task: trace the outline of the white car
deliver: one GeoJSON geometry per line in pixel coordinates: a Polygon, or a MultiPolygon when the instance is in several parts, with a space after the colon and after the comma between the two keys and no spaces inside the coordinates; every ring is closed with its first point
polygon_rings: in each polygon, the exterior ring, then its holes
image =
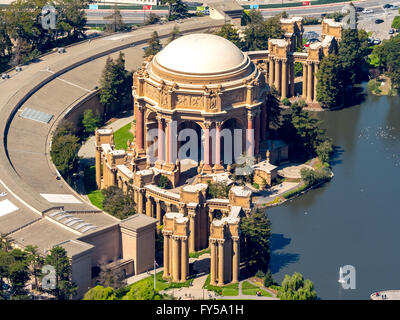
{"type": "Polygon", "coordinates": [[[6,196],[8,194],[5,192],[1,192],[0,195],[2,197],[6,196]]]}
{"type": "Polygon", "coordinates": [[[370,9],[365,9],[361,12],[364,14],[369,14],[374,12],[374,10],[370,9]]]}

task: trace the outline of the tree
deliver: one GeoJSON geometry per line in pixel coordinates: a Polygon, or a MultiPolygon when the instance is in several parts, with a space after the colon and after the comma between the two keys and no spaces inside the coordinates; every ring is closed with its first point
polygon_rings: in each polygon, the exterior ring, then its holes
{"type": "Polygon", "coordinates": [[[156,291],[155,291],[151,282],[144,282],[142,285],[138,286],[132,286],[132,287],[128,293],[123,297],[123,300],[161,300],[162,298],[160,294],[156,291]]]}
{"type": "Polygon", "coordinates": [[[146,22],[145,20],[145,25],[150,25],[158,23],[160,21],[160,17],[157,15],[151,12],[147,17],[146,22]]]}
{"type": "Polygon", "coordinates": [[[70,260],[67,256],[64,248],[57,246],[52,248],[50,252],[45,259],[45,264],[53,266],[55,270],[56,282],[56,288],[49,290],[59,300],[67,300],[77,293],[77,287],[72,281],[72,272],[70,260]]]}
{"type": "Polygon", "coordinates": [[[6,252],[10,251],[12,248],[12,243],[10,239],[10,238],[3,234],[0,234],[0,249],[5,251],[6,252]]]}
{"type": "Polygon", "coordinates": [[[296,272],[291,276],[285,275],[284,279],[278,292],[278,297],[282,300],[317,300],[317,295],[315,291],[313,283],[309,280],[304,280],[304,276],[297,272],[296,272]]]}
{"type": "Polygon", "coordinates": [[[115,292],[114,292],[113,288],[109,287],[105,287],[98,285],[97,286],[89,290],[84,296],[83,300],[116,300],[115,292]]]}
{"type": "Polygon", "coordinates": [[[29,271],[27,265],[25,261],[16,261],[10,265],[8,279],[10,280],[12,293],[13,296],[22,296],[26,295],[26,292],[24,288],[26,284],[26,283],[29,279],[29,271]]]}
{"type": "Polygon", "coordinates": [[[240,227],[241,229],[241,258],[246,264],[249,271],[254,273],[258,270],[264,271],[268,270],[270,258],[270,247],[271,227],[271,223],[264,211],[261,209],[257,209],[248,216],[242,218],[240,227]]]}
{"type": "Polygon", "coordinates": [[[38,247],[36,246],[35,246],[30,245],[26,246],[25,250],[28,254],[27,260],[28,264],[30,271],[29,269],[30,274],[34,277],[35,285],[35,289],[39,288],[38,281],[38,277],[40,276],[41,272],[41,268],[43,265],[44,260],[40,255],[38,252],[38,247]]]}
{"type": "Polygon", "coordinates": [[[342,31],[342,37],[339,48],[338,53],[342,70],[341,74],[343,83],[345,88],[353,85],[361,80],[363,76],[363,70],[366,65],[366,59],[368,47],[368,36],[365,36],[366,33],[364,32],[359,33],[357,29],[346,29],[342,31]]]}
{"type": "Polygon", "coordinates": [[[216,198],[221,199],[227,199],[229,195],[229,191],[231,187],[224,182],[216,182],[210,183],[212,182],[208,181],[207,198],[214,199],[216,198]]]}
{"type": "Polygon", "coordinates": [[[320,67],[317,73],[317,99],[320,104],[324,107],[331,107],[340,105],[343,101],[344,86],[342,73],[343,69],[341,63],[341,59],[337,56],[333,54],[324,57],[320,63],[320,67]]]}
{"type": "Polygon", "coordinates": [[[58,136],[52,140],[51,150],[50,152],[51,158],[60,173],[67,178],[69,178],[71,173],[77,165],[79,157],[77,153],[80,147],[79,140],[78,136],[72,135],[64,135],[62,136],[58,136]]]}
{"type": "Polygon", "coordinates": [[[396,18],[395,16],[392,22],[391,28],[398,29],[400,29],[400,16],[396,16],[396,18]]]}
{"type": "Polygon", "coordinates": [[[122,16],[119,9],[117,5],[114,5],[113,8],[113,13],[109,16],[104,17],[104,19],[111,20],[111,23],[107,24],[106,27],[106,32],[117,32],[123,30],[124,30],[124,24],[122,20],[122,16]]]}
{"type": "Polygon", "coordinates": [[[162,47],[157,31],[154,31],[151,37],[147,43],[148,45],[145,50],[144,57],[148,57],[152,55],[154,55],[160,51],[161,51],[162,47]]]}
{"type": "Polygon", "coordinates": [[[279,127],[280,123],[281,111],[280,107],[279,94],[277,90],[276,90],[274,86],[272,86],[266,97],[267,121],[266,126],[268,131],[270,129],[271,125],[277,127],[279,127]]]}
{"type": "Polygon", "coordinates": [[[284,37],[284,32],[282,28],[280,23],[280,19],[277,15],[273,17],[269,18],[264,22],[258,19],[254,19],[254,23],[252,20],[246,28],[244,32],[245,36],[245,49],[249,51],[256,50],[268,50],[268,39],[280,39],[284,37]]]}
{"type": "Polygon", "coordinates": [[[173,29],[170,33],[170,35],[167,41],[167,44],[171,43],[173,41],[182,36],[182,35],[178,27],[176,26],[175,25],[173,29]]]}
{"type": "Polygon", "coordinates": [[[132,199],[129,195],[125,195],[122,190],[114,186],[101,190],[104,195],[103,207],[105,211],[114,216],[120,219],[124,219],[136,213],[135,212],[134,204],[132,199]]]}
{"type": "Polygon", "coordinates": [[[326,139],[326,140],[319,144],[316,149],[316,152],[321,162],[325,163],[329,163],[331,155],[333,151],[332,140],[330,139],[326,139]]]}
{"type": "Polygon", "coordinates": [[[306,186],[311,186],[321,182],[326,181],[330,179],[330,173],[324,169],[315,170],[307,168],[302,168],[300,171],[301,177],[306,186]]]}
{"type": "Polygon", "coordinates": [[[239,36],[238,31],[232,24],[224,24],[226,25],[222,26],[220,30],[215,33],[215,34],[224,38],[230,41],[236,45],[239,49],[242,49],[243,47],[243,42],[239,36]]]}
{"type": "Polygon", "coordinates": [[[91,109],[87,109],[89,110],[84,111],[82,120],[82,124],[84,128],[85,133],[90,134],[94,133],[94,132],[101,124],[101,118],[99,114],[94,115],[92,110],[91,109]]]}
{"type": "Polygon", "coordinates": [[[110,110],[118,109],[119,111],[126,110],[131,99],[132,73],[125,69],[125,62],[124,55],[121,51],[118,58],[114,63],[112,58],[108,57],[100,80],[100,102],[106,107],[106,111],[109,115],[110,110]]]}
{"type": "Polygon", "coordinates": [[[114,289],[118,289],[126,286],[126,281],[124,280],[124,276],[121,270],[115,270],[110,267],[105,260],[104,258],[100,263],[99,283],[103,286],[106,287],[110,287],[114,289]]]}

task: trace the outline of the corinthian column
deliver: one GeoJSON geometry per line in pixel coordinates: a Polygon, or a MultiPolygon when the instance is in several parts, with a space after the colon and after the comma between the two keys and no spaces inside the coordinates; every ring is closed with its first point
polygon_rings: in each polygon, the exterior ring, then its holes
{"type": "Polygon", "coordinates": [[[287,63],[287,59],[283,59],[282,62],[282,77],[281,94],[281,99],[283,99],[287,97],[287,63]]]}
{"type": "Polygon", "coordinates": [[[318,63],[315,63],[314,66],[314,77],[313,75],[314,83],[314,95],[313,100],[316,104],[317,100],[317,77],[318,67],[318,63]]]}
{"type": "Polygon", "coordinates": [[[173,242],[173,252],[172,257],[173,255],[172,264],[172,273],[173,281],[175,282],[179,282],[180,280],[180,265],[181,259],[180,245],[180,241],[179,237],[175,236],[172,236],[173,242]]]}
{"type": "Polygon", "coordinates": [[[165,140],[163,120],[161,117],[157,117],[158,123],[158,160],[159,164],[162,164],[164,161],[164,140],[165,140]]]}
{"type": "Polygon", "coordinates": [[[218,240],[218,285],[221,286],[224,284],[224,240],[218,240]]]}
{"type": "Polygon", "coordinates": [[[240,249],[239,238],[233,238],[233,264],[232,281],[233,283],[237,283],[239,279],[240,267],[240,249]]]}
{"type": "Polygon", "coordinates": [[[136,104],[136,117],[135,115],[136,121],[136,135],[135,139],[136,143],[136,146],[138,150],[139,151],[143,150],[144,146],[144,121],[143,117],[144,111],[144,107],[138,104],[136,104]]]}
{"type": "Polygon", "coordinates": [[[212,285],[216,285],[216,279],[217,267],[216,269],[217,263],[217,247],[216,240],[210,240],[211,253],[210,266],[210,284],[212,285]]]}
{"type": "Polygon", "coordinates": [[[187,237],[181,239],[181,282],[186,281],[188,274],[188,254],[187,237]]]}
{"type": "Polygon", "coordinates": [[[204,163],[203,172],[211,172],[210,159],[210,134],[209,129],[211,124],[209,122],[205,122],[204,125],[204,163]]]}
{"type": "Polygon", "coordinates": [[[169,255],[170,249],[169,247],[170,243],[170,237],[168,234],[164,233],[164,269],[163,278],[168,278],[170,275],[170,267],[169,263],[170,259],[169,255]]]}
{"type": "Polygon", "coordinates": [[[246,149],[248,157],[249,156],[254,156],[254,134],[253,123],[254,115],[249,111],[247,116],[248,118],[247,137],[247,144],[246,149]]]}
{"type": "Polygon", "coordinates": [[[268,81],[269,86],[272,86],[274,83],[274,61],[272,57],[269,60],[269,83],[268,81]]]}
{"type": "Polygon", "coordinates": [[[189,245],[189,250],[190,252],[194,252],[196,248],[195,244],[196,236],[196,223],[195,218],[196,220],[196,214],[194,213],[189,213],[190,226],[189,245]]]}
{"type": "Polygon", "coordinates": [[[304,100],[306,99],[307,95],[307,65],[305,61],[303,64],[302,62],[303,67],[303,71],[302,88],[302,96],[304,100]]]}
{"type": "Polygon", "coordinates": [[[292,96],[292,98],[295,94],[295,80],[294,61],[291,61],[290,66],[290,96],[292,96]]]}
{"type": "Polygon", "coordinates": [[[279,59],[275,59],[275,87],[279,94],[280,92],[281,94],[280,74],[280,61],[279,59]]]}
{"type": "Polygon", "coordinates": [[[312,84],[312,71],[313,67],[312,62],[309,62],[308,64],[307,81],[307,97],[306,101],[308,102],[312,102],[312,95],[313,91],[312,84]]]}

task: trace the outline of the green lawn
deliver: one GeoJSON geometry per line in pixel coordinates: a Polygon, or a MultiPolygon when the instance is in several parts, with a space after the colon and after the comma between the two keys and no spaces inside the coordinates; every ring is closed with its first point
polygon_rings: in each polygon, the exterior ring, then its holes
{"type": "Polygon", "coordinates": [[[130,140],[132,141],[133,139],[133,135],[130,131],[131,127],[131,123],[129,123],[115,132],[114,135],[114,140],[115,148],[118,149],[122,149],[127,150],[127,141],[130,140]]]}
{"type": "Polygon", "coordinates": [[[210,253],[211,251],[210,247],[200,251],[194,252],[189,253],[189,258],[197,258],[202,255],[206,253],[210,253]]]}
{"type": "Polygon", "coordinates": [[[256,295],[257,291],[261,291],[261,295],[264,296],[268,297],[272,297],[272,295],[268,292],[264,290],[259,288],[258,286],[254,285],[247,281],[244,281],[242,284],[242,294],[245,295],[256,295]]]}
{"type": "Polygon", "coordinates": [[[103,210],[103,205],[104,197],[103,193],[99,190],[95,190],[93,191],[87,195],[91,203],[100,209],[103,210]]]}
{"type": "Polygon", "coordinates": [[[238,294],[238,283],[234,284],[229,284],[225,286],[216,286],[210,285],[210,276],[209,274],[204,284],[203,288],[209,290],[209,291],[213,291],[221,295],[226,296],[237,296],[238,294]]]}

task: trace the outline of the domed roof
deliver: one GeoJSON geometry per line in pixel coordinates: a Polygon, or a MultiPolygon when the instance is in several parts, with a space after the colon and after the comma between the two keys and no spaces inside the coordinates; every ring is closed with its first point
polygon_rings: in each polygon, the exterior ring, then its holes
{"type": "Polygon", "coordinates": [[[173,41],[155,56],[156,62],[163,67],[175,72],[191,74],[215,74],[232,71],[242,65],[247,61],[247,56],[244,55],[240,49],[231,42],[222,37],[210,34],[190,34],[179,38],[173,41]]]}

